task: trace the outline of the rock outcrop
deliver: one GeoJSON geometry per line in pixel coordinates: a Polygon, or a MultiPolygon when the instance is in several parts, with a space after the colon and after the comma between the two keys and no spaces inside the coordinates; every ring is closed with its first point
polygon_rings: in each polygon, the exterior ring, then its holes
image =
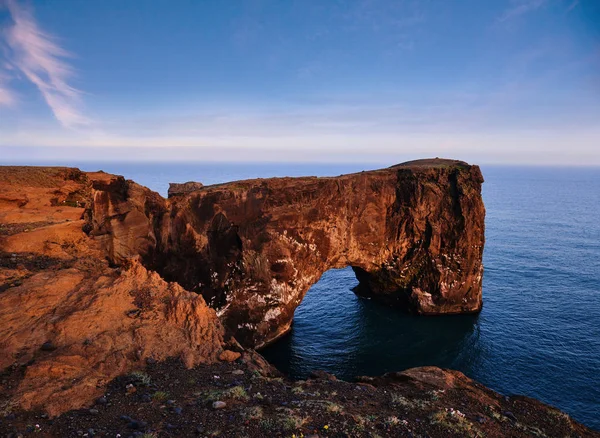
{"type": "Polygon", "coordinates": [[[223,339],[235,338],[244,347],[259,347],[277,338],[290,327],[294,311],[311,285],[328,269],[352,265],[360,282],[359,291],[411,311],[426,314],[473,312],[480,310],[484,214],[480,193],[482,178],[478,168],[457,161],[433,160],[409,163],[381,170],[329,178],[279,178],[243,181],[205,187],[186,185],[192,191],[165,199],[150,190],[120,176],[61,168],[0,168],[0,346],[0,370],[10,370],[21,376],[13,387],[14,397],[23,408],[45,407],[52,415],[90,401],[112,377],[143,366],[147,358],[181,357],[188,366],[204,362],[237,360],[239,352],[227,351],[223,339]]]}
{"type": "Polygon", "coordinates": [[[171,197],[185,195],[200,189],[204,187],[202,183],[198,182],[194,182],[190,181],[185,183],[170,183],[168,191],[168,197],[171,198],[171,197]]]}
{"type": "Polygon", "coordinates": [[[427,315],[478,312],[481,308],[482,262],[485,212],[481,196],[482,177],[479,168],[459,161],[434,159],[411,162],[384,169],[334,177],[276,178],[241,181],[192,189],[190,193],[165,200],[150,190],[118,177],[94,183],[88,214],[90,235],[100,242],[115,265],[136,256],[147,267],[160,273],[165,280],[177,282],[186,289],[201,294],[210,306],[216,309],[227,330],[245,347],[261,347],[289,330],[295,310],[310,287],[329,269],[352,266],[360,283],[357,291],[415,313],[427,315]]]}
{"type": "Polygon", "coordinates": [[[477,167],[454,161],[430,160],[334,178],[280,178],[246,181],[206,187],[187,185],[167,199],[123,177],[64,168],[0,167],[0,433],[17,436],[34,432],[40,436],[116,435],[130,432],[190,436],[198,434],[260,436],[303,434],[410,436],[600,436],[557,410],[525,397],[503,397],[457,372],[427,367],[347,383],[321,372],[308,381],[293,382],[282,378],[259,354],[240,345],[259,346],[276,338],[290,326],[294,310],[310,286],[328,269],[352,265],[360,282],[360,291],[419,314],[474,312],[480,310],[484,214],[480,191],[483,180],[477,167]],[[89,410],[64,412],[89,405],[98,398],[96,406],[89,410]],[[225,407],[212,409],[217,400],[225,407]],[[145,373],[130,373],[148,367],[145,373]]]}
{"type": "Polygon", "coordinates": [[[198,294],[184,290],[179,284],[165,282],[157,273],[149,271],[134,258],[128,259],[118,267],[110,267],[101,244],[84,233],[83,207],[90,199],[90,185],[111,181],[114,177],[102,173],[86,174],[73,169],[49,168],[0,168],[0,349],[0,372],[2,376],[2,396],[10,396],[10,401],[26,409],[41,408],[52,415],[89,403],[103,393],[105,385],[116,376],[145,366],[146,360],[163,360],[169,357],[180,357],[187,366],[216,362],[223,351],[223,328],[215,313],[198,294]]]}

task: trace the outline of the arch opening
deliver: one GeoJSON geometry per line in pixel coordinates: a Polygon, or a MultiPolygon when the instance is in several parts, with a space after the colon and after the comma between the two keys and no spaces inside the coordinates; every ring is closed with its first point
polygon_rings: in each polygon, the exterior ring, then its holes
{"type": "Polygon", "coordinates": [[[353,267],[328,269],[309,290],[295,312],[290,330],[283,336],[260,350],[267,360],[281,371],[294,378],[305,379],[315,370],[323,370],[345,380],[351,380],[359,375],[380,375],[386,372],[397,371],[417,366],[433,365],[466,370],[479,354],[479,332],[478,315],[448,315],[441,318],[420,318],[359,294],[356,289],[360,287],[353,267]]]}

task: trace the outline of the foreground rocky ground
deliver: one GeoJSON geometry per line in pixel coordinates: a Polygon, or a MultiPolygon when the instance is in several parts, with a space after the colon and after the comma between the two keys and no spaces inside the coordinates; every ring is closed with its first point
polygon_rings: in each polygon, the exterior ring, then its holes
{"type": "Polygon", "coordinates": [[[174,437],[197,436],[248,437],[353,436],[491,437],[546,436],[551,437],[600,436],[571,420],[567,415],[534,400],[521,397],[506,398],[455,372],[426,367],[377,378],[364,378],[350,384],[324,374],[303,382],[292,382],[279,375],[257,353],[242,348],[223,325],[214,309],[198,294],[166,280],[143,264],[133,249],[155,244],[157,239],[148,228],[148,211],[164,201],[140,186],[105,173],[83,173],[76,169],[0,167],[0,437],[40,436],[51,437],[105,436],[110,437],[174,437]],[[130,254],[118,263],[107,254],[130,254]],[[91,213],[90,203],[103,208],[91,213]]]}
{"type": "Polygon", "coordinates": [[[5,405],[0,427],[5,436],[74,437],[307,437],[576,437],[596,437],[600,436],[578,424],[562,412],[525,397],[504,397],[467,378],[460,373],[431,367],[421,368],[373,379],[366,378],[354,383],[339,381],[323,372],[305,381],[290,381],[269,371],[268,366],[248,354],[234,362],[200,366],[193,369],[186,369],[181,362],[173,361],[148,365],[145,370],[121,376],[111,382],[106,391],[90,408],[71,411],[51,420],[43,411],[7,413],[5,405]]]}

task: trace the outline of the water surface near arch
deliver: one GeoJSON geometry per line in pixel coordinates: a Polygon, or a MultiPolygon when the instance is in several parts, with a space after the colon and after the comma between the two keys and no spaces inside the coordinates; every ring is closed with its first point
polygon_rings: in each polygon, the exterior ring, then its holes
{"type": "Polygon", "coordinates": [[[479,331],[476,315],[456,315],[441,317],[421,317],[409,315],[371,300],[359,297],[350,290],[359,284],[349,266],[344,269],[334,269],[327,271],[309,291],[296,311],[291,333],[260,352],[277,368],[295,378],[306,378],[311,371],[319,369],[332,373],[343,379],[350,380],[359,374],[376,375],[417,366],[430,365],[459,369],[468,369],[471,363],[478,360],[477,350],[479,331]]]}

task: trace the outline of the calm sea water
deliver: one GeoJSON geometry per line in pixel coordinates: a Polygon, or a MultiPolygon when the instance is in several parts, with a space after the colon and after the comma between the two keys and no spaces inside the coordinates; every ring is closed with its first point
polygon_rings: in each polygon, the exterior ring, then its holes
{"type": "MultiPolygon", "coordinates": [[[[502,393],[532,396],[562,409],[591,428],[600,429],[600,168],[569,168],[484,167],[484,201],[487,208],[484,289],[484,307],[481,315],[422,318],[404,315],[371,301],[359,298],[350,291],[357,283],[350,268],[329,271],[313,286],[296,312],[293,328],[289,335],[262,352],[272,363],[294,377],[306,377],[311,370],[322,369],[348,380],[358,375],[373,375],[424,365],[434,365],[456,369],[502,393]]],[[[360,165],[292,165],[288,164],[240,165],[227,164],[175,165],[87,164],[79,167],[89,170],[99,169],[122,174],[165,195],[169,182],[200,181],[207,184],[254,177],[316,175],[335,175],[365,169],[360,165]]]]}

